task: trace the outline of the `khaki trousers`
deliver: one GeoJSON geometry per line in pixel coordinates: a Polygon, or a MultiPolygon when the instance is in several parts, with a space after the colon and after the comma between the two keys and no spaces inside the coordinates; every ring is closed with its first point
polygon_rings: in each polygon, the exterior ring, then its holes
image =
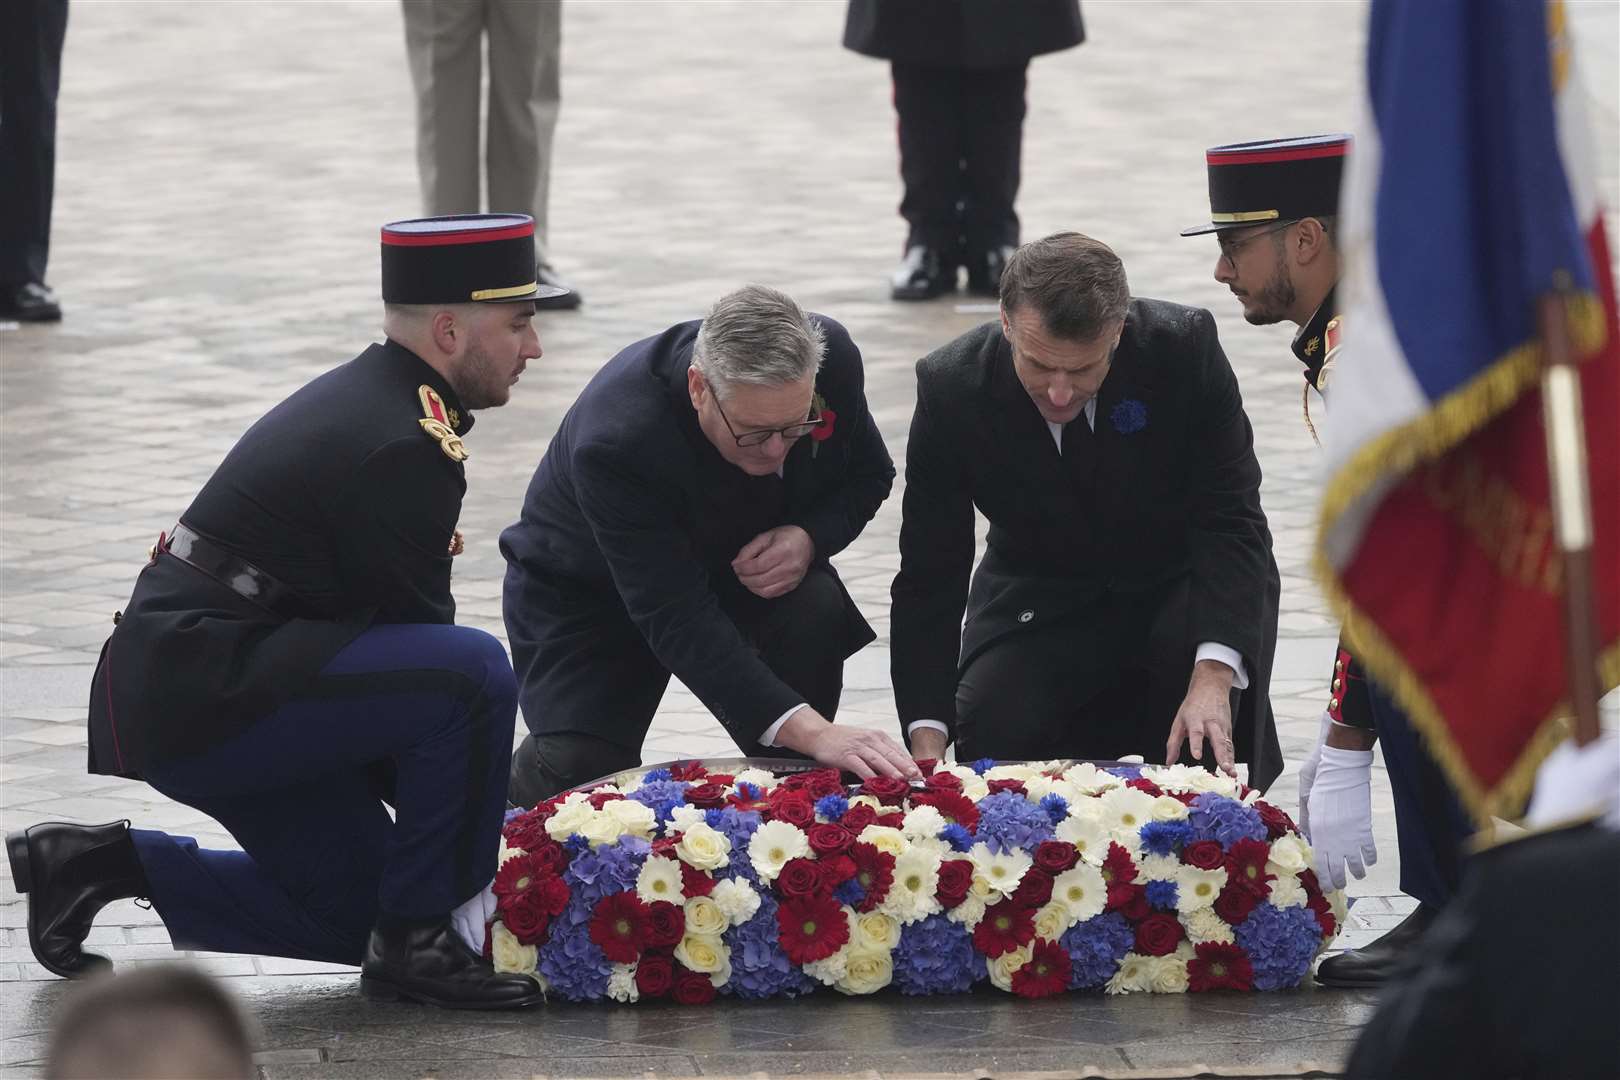
{"type": "Polygon", "coordinates": [[[434,215],[480,212],[479,156],[483,37],[488,36],[489,90],[484,156],[489,211],[527,213],[535,219],[537,248],[544,263],[552,141],[559,107],[560,0],[402,0],[408,58],[417,100],[417,154],[425,213],[434,215]]]}

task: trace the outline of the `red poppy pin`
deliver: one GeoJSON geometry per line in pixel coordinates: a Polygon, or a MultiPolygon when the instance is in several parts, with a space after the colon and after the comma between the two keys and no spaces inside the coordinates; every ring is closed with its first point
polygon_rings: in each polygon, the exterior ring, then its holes
{"type": "Polygon", "coordinates": [[[818,390],[813,397],[813,408],[819,419],[817,425],[809,432],[812,439],[812,458],[819,452],[819,444],[825,441],[834,434],[837,416],[835,411],[827,407],[826,402],[818,390]]]}

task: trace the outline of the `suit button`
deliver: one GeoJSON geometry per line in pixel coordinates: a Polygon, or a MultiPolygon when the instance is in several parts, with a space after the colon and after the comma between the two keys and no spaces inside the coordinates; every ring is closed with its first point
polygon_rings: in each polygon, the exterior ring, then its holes
{"type": "Polygon", "coordinates": [[[1021,623],[1028,623],[1034,618],[1035,612],[1031,609],[1026,609],[1017,615],[1017,621],[1021,623]]]}

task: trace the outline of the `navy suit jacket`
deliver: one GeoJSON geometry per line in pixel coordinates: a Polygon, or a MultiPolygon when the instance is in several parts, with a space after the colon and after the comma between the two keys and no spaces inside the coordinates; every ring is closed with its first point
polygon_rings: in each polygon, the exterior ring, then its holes
{"type": "MultiPolygon", "coordinates": [[[[826,333],[826,355],[815,386],[836,419],[826,440],[800,439],[787,456],[781,477],[750,478],[724,460],[700,430],[687,393],[687,373],[700,322],[687,322],[625,348],[597,373],[565,416],[528,488],[520,520],[502,533],[500,546],[508,564],[503,604],[526,723],[534,732],[585,732],[624,742],[645,717],[612,716],[611,684],[625,675],[604,641],[619,640],[626,619],[635,629],[624,648],[647,645],[661,665],[695,693],[742,746],[749,746],[786,711],[806,699],[771,672],[720,605],[723,592],[741,588],[728,564],[745,542],[769,528],[794,523],[809,532],[821,563],[847,546],[867,524],[892,487],[895,468],[867,409],[860,353],[843,327],[825,316],[811,316],[826,333]],[[580,671],[574,656],[601,670],[580,671]]],[[[845,656],[874,638],[873,632],[850,603],[843,628],[845,656]]]]}

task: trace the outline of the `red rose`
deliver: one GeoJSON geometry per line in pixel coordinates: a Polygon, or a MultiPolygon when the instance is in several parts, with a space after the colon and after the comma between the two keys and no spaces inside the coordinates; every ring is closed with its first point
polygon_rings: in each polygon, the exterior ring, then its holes
{"type": "Polygon", "coordinates": [[[636,969],[636,985],[641,996],[651,998],[660,997],[668,993],[673,983],[673,961],[669,956],[655,953],[646,953],[641,958],[636,969]]]}
{"type": "Polygon", "coordinates": [[[588,795],[588,801],[593,808],[599,810],[608,802],[625,799],[622,793],[614,791],[599,791],[588,795]]]}
{"type": "Polygon", "coordinates": [[[1174,916],[1162,913],[1149,915],[1136,925],[1135,951],[1146,956],[1164,956],[1174,952],[1185,934],[1180,923],[1174,916]]]}
{"type": "Polygon", "coordinates": [[[694,807],[706,809],[719,808],[725,802],[726,790],[724,786],[711,782],[706,782],[696,786],[688,788],[685,794],[686,801],[694,807]]]}
{"type": "Polygon", "coordinates": [[[779,820],[803,829],[814,823],[815,816],[813,806],[807,793],[799,792],[784,798],[774,799],[770,802],[771,815],[775,820],[779,820]]]}
{"type": "Polygon", "coordinates": [[[912,798],[912,805],[917,806],[925,805],[932,806],[948,819],[962,826],[971,834],[975,832],[979,819],[979,813],[975,803],[959,792],[946,789],[937,789],[918,794],[912,798]]]}
{"type": "Polygon", "coordinates": [[[863,803],[850,806],[840,821],[844,828],[857,836],[867,826],[874,823],[877,817],[876,811],[868,805],[863,803]]]}
{"type": "Polygon", "coordinates": [[[646,906],[633,892],[624,891],[604,897],[597,905],[588,925],[589,936],[600,948],[607,959],[616,963],[632,963],[639,957],[647,942],[648,918],[646,906]]]}
{"type": "Polygon", "coordinates": [[[1163,794],[1162,789],[1152,781],[1139,777],[1127,781],[1126,786],[1156,797],[1163,794]]]}
{"type": "Polygon", "coordinates": [[[805,778],[803,786],[809,793],[813,799],[818,799],[830,794],[844,795],[845,788],[838,770],[833,768],[820,768],[801,775],[805,778]]]}
{"type": "Polygon", "coordinates": [[[1069,954],[1060,944],[1050,941],[1041,941],[1036,943],[1030,959],[1013,974],[1011,982],[1012,992],[1022,997],[1039,998],[1057,995],[1067,990],[1072,970],[1072,963],[1069,954]]]}
{"type": "Polygon", "coordinates": [[[1213,906],[1214,910],[1224,921],[1233,926],[1241,924],[1259,903],[1261,899],[1248,889],[1229,883],[1222,889],[1213,906]]]}
{"type": "Polygon", "coordinates": [[[1034,854],[1034,865],[1049,874],[1055,876],[1072,868],[1078,860],[1078,852],[1072,843],[1057,841],[1043,841],[1038,845],[1034,854]]]}
{"type": "Polygon", "coordinates": [[[1253,975],[1252,964],[1244,950],[1235,944],[1205,942],[1195,946],[1195,956],[1188,961],[1189,990],[1199,992],[1220,989],[1251,990],[1253,975]]]}
{"type": "Polygon", "coordinates": [[[928,758],[922,759],[914,759],[914,762],[925,778],[931,777],[940,763],[938,759],[928,758]]]}
{"type": "Polygon", "coordinates": [[[963,902],[971,889],[974,868],[970,860],[954,859],[942,862],[939,870],[936,897],[945,908],[954,908],[963,902]]]}
{"type": "Polygon", "coordinates": [[[1022,781],[1015,779],[998,779],[987,782],[988,794],[1004,792],[1015,792],[1021,795],[1027,795],[1027,791],[1022,781]]]}
{"type": "Polygon", "coordinates": [[[901,805],[906,795],[910,793],[910,785],[902,779],[895,777],[875,776],[864,781],[860,789],[861,794],[870,795],[886,805],[895,806],[901,805]]]}
{"type": "Polygon", "coordinates": [[[1224,862],[1224,854],[1219,843],[1212,840],[1203,840],[1188,844],[1183,848],[1180,856],[1182,862],[1202,870],[1213,870],[1221,868],[1224,862]]]}
{"type": "Polygon", "coordinates": [[[930,791],[944,791],[961,792],[963,788],[963,782],[961,778],[952,773],[934,772],[927,776],[924,786],[930,791]]]}
{"type": "Polygon", "coordinates": [[[705,777],[705,781],[709,783],[715,783],[727,788],[735,783],[735,776],[730,774],[710,773],[705,777]]]}
{"type": "Polygon", "coordinates": [[[810,860],[802,858],[796,858],[786,862],[777,878],[776,885],[779,892],[785,897],[794,898],[808,897],[825,891],[824,881],[820,868],[810,860]]]}
{"type": "Polygon", "coordinates": [[[973,942],[978,951],[991,958],[995,958],[1028,944],[1034,937],[1034,910],[1017,905],[1010,900],[1003,900],[988,908],[973,933],[973,942]]]}
{"type": "Polygon", "coordinates": [[[1267,829],[1268,838],[1274,840],[1297,830],[1297,826],[1285,812],[1270,803],[1259,801],[1254,805],[1267,829]]]}
{"type": "Polygon", "coordinates": [[[674,765],[670,769],[671,779],[677,781],[696,782],[707,775],[707,770],[700,762],[692,761],[674,765]]]}
{"type": "Polygon", "coordinates": [[[875,821],[878,826],[896,829],[902,828],[904,821],[904,814],[900,812],[892,812],[894,813],[879,814],[875,821]]]}
{"type": "Polygon", "coordinates": [[[713,892],[716,884],[715,879],[706,872],[693,868],[684,862],[680,862],[683,885],[683,895],[688,898],[696,896],[708,896],[713,892]]]}
{"type": "Polygon", "coordinates": [[[790,962],[801,965],[828,957],[848,942],[850,932],[847,918],[839,903],[827,896],[783,899],[777,910],[780,943],[790,962]]]}
{"type": "Polygon", "coordinates": [[[685,920],[683,908],[667,901],[655,901],[648,906],[646,943],[649,948],[661,948],[672,947],[678,944],[684,936],[685,920]]]}
{"type": "Polygon", "coordinates": [[[519,903],[499,912],[501,920],[522,945],[538,944],[543,938],[549,925],[549,918],[543,913],[530,905],[519,903]]]}
{"type": "Polygon", "coordinates": [[[820,412],[819,420],[810,433],[813,442],[820,443],[831,437],[834,431],[837,416],[836,411],[829,408],[823,408],[820,412]]]}
{"type": "Polygon", "coordinates": [[[561,915],[569,901],[572,892],[560,876],[548,875],[539,880],[537,886],[524,896],[524,903],[535,907],[548,916],[555,917],[561,915]]]}
{"type": "Polygon", "coordinates": [[[854,877],[857,872],[857,867],[853,859],[846,854],[828,856],[818,861],[825,887],[831,889],[854,877]]]}
{"type": "Polygon", "coordinates": [[[716,995],[716,990],[708,975],[688,970],[682,967],[674,982],[673,995],[677,1002],[684,1005],[702,1005],[712,1001],[716,995]]]}
{"type": "Polygon", "coordinates": [[[1146,918],[1152,911],[1146,896],[1145,886],[1132,884],[1120,887],[1122,899],[1115,909],[1128,920],[1134,923],[1146,918]]]}
{"type": "Polygon", "coordinates": [[[809,826],[807,830],[808,840],[811,848],[818,857],[845,853],[855,837],[846,829],[837,824],[825,823],[817,823],[809,826]]]}
{"type": "Polygon", "coordinates": [[[1030,867],[1009,899],[1021,906],[1036,909],[1047,903],[1051,898],[1053,886],[1053,877],[1038,867],[1030,867]]]}
{"type": "Polygon", "coordinates": [[[528,812],[512,819],[503,827],[503,835],[509,847],[532,851],[550,841],[540,817],[532,812],[528,812]]]}

